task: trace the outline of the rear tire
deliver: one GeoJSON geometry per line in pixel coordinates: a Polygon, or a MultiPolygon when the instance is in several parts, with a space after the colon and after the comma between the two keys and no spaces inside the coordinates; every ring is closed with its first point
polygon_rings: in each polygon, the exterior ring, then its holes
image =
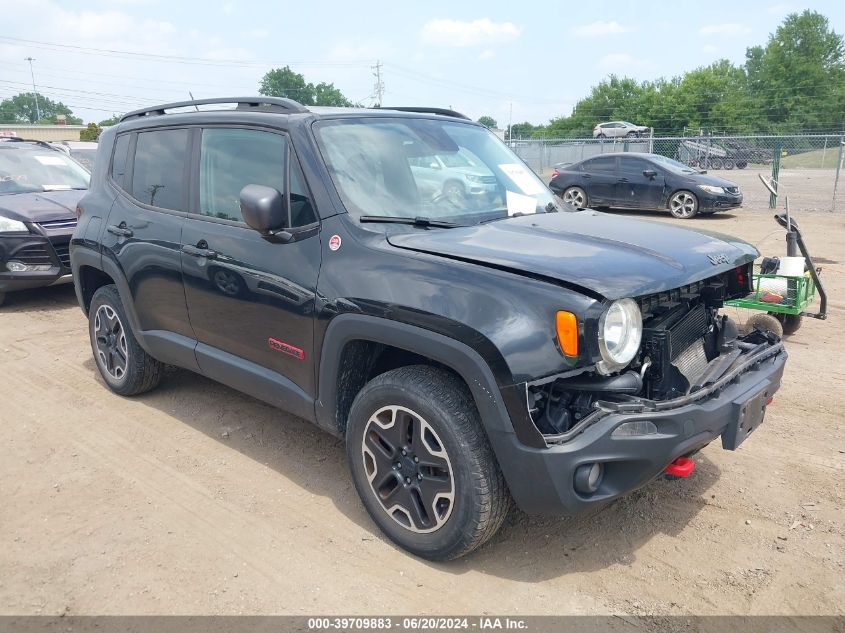
{"type": "Polygon", "coordinates": [[[163,364],[149,355],[139,344],[132,331],[117,288],[113,285],[107,285],[98,289],[93,296],[89,312],[89,335],[96,365],[104,381],[111,390],[120,395],[129,396],[141,394],[155,388],[159,383],[162,376],[163,364]]]}
{"type": "Polygon", "coordinates": [[[755,329],[774,332],[779,338],[783,337],[784,331],[781,322],[773,316],[767,313],[759,313],[751,316],[746,322],[746,329],[749,333],[755,329]]]}
{"type": "Polygon", "coordinates": [[[6,296],[6,293],[4,292],[0,292],[0,306],[2,306],[4,304],[6,296]]]}
{"type": "Polygon", "coordinates": [[[733,170],[735,166],[734,160],[730,159],[725,159],[724,164],[724,169],[729,170],[733,170]]]}
{"type": "Polygon", "coordinates": [[[714,158],[710,160],[710,165],[713,169],[718,170],[719,170],[723,168],[724,164],[723,160],[720,158],[714,158]]]}
{"type": "Polygon", "coordinates": [[[510,506],[510,497],[471,396],[465,385],[451,372],[428,366],[416,365],[399,368],[377,376],[357,394],[350,411],[346,433],[347,453],[355,487],[372,519],[389,539],[412,554],[431,560],[450,560],[465,555],[491,538],[500,527],[510,506]]]}

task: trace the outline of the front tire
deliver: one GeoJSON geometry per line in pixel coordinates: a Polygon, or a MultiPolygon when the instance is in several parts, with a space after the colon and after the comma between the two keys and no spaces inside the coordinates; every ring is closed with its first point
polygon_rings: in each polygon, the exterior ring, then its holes
{"type": "Polygon", "coordinates": [[[693,217],[698,213],[699,203],[697,197],[692,192],[685,190],[675,192],[670,198],[668,205],[669,210],[672,216],[679,219],[689,219],[693,217]]]}
{"type": "Polygon", "coordinates": [[[582,188],[577,186],[573,186],[565,189],[560,197],[566,203],[577,208],[586,208],[588,201],[587,192],[582,188]]]}
{"type": "Polygon", "coordinates": [[[127,396],[137,395],[155,388],[161,380],[163,364],[150,356],[146,352],[139,344],[132,331],[117,288],[113,285],[107,285],[98,289],[93,296],[89,310],[89,333],[96,366],[108,387],[117,394],[127,396]]]}
{"type": "Polygon", "coordinates": [[[358,393],[350,410],[346,435],[348,458],[355,487],[372,519],[388,538],[414,555],[431,560],[450,560],[465,555],[491,538],[501,526],[510,505],[510,497],[468,389],[455,375],[434,367],[415,365],[396,369],[377,376],[358,393]]]}

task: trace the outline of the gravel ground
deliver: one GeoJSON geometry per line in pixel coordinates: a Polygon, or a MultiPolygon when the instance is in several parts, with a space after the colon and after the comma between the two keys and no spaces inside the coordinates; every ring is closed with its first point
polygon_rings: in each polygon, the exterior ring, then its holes
{"type": "MultiPolygon", "coordinates": [[[[470,557],[444,565],[413,559],[384,540],[364,512],[351,486],[342,444],[308,424],[197,375],[172,371],[157,391],[128,400],[109,393],[96,373],[86,335],[86,323],[69,286],[12,295],[0,315],[0,414],[3,424],[0,482],[0,614],[303,614],[307,613],[684,614],[844,614],[845,597],[844,463],[845,451],[845,373],[839,360],[845,353],[841,330],[845,308],[845,214],[803,213],[799,219],[809,245],[822,264],[831,302],[828,322],[808,321],[787,343],[790,357],[783,383],[764,425],[735,453],[712,444],[698,456],[696,472],[687,480],[657,482],[591,516],[574,519],[529,518],[514,511],[497,537],[470,557]]],[[[783,243],[768,210],[745,210],[689,221],[689,226],[736,234],[756,243],[767,254],[781,254],[783,243]]],[[[642,217],[672,222],[665,214],[646,214],[642,217]]]]}

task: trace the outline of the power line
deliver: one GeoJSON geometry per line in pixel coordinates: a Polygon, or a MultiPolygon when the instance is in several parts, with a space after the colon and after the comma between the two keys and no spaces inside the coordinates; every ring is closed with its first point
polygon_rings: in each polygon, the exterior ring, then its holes
{"type": "Polygon", "coordinates": [[[334,62],[322,61],[290,61],[284,62],[261,60],[216,60],[207,58],[134,52],[116,49],[106,49],[64,44],[4,36],[0,36],[0,40],[24,44],[34,47],[48,50],[73,51],[81,54],[100,55],[106,53],[112,56],[142,59],[149,61],[219,66],[251,67],[272,65],[279,66],[284,65],[307,66],[342,67],[361,66],[371,63],[365,60],[357,61],[334,62]]]}

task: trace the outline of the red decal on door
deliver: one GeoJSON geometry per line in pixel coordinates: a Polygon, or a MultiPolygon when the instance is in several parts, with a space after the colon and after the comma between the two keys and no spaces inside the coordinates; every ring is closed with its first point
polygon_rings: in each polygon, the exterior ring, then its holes
{"type": "Polygon", "coordinates": [[[336,234],[331,236],[328,243],[330,250],[337,251],[341,246],[342,241],[339,235],[336,234]]]}
{"type": "Polygon", "coordinates": [[[269,348],[274,351],[280,352],[294,357],[300,360],[304,360],[305,356],[305,352],[301,349],[278,340],[274,338],[270,337],[268,341],[269,348]]]}

